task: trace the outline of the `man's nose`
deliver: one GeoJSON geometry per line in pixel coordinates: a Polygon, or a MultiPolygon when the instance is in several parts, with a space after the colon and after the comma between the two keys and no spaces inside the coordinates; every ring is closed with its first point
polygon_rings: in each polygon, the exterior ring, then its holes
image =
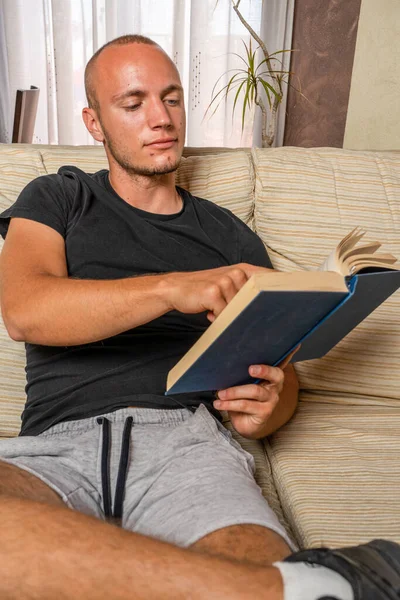
{"type": "Polygon", "coordinates": [[[165,104],[163,100],[157,99],[150,102],[148,106],[148,120],[150,128],[163,127],[169,127],[172,123],[171,117],[168,108],[165,104]]]}

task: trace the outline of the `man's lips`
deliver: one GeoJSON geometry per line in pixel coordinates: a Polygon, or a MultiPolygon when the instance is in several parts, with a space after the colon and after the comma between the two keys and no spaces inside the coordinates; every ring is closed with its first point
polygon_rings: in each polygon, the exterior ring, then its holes
{"type": "Polygon", "coordinates": [[[172,147],[177,140],[176,138],[160,138],[146,145],[152,148],[156,148],[165,149],[172,147]]]}

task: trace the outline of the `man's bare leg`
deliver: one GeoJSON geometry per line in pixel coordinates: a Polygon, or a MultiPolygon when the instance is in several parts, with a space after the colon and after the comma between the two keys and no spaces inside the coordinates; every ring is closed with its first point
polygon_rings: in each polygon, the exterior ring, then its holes
{"type": "Polygon", "coordinates": [[[283,587],[278,569],[218,557],[182,548],[145,536],[130,532],[67,508],[58,495],[39,479],[25,471],[0,461],[0,578],[0,599],[5,600],[47,600],[116,599],[155,600],[242,599],[267,598],[271,600],[283,600],[283,587]]]}
{"type": "Polygon", "coordinates": [[[29,472],[13,465],[0,460],[0,495],[10,495],[18,497],[61,506],[65,506],[61,497],[50,487],[37,477],[29,472]]]}
{"type": "Polygon", "coordinates": [[[221,528],[203,537],[189,547],[191,550],[217,556],[245,561],[255,564],[268,566],[275,562],[281,561],[292,553],[289,547],[283,538],[278,534],[272,530],[262,526],[254,524],[240,524],[221,528]]]}
{"type": "Polygon", "coordinates": [[[135,533],[130,532],[67,508],[4,495],[0,499],[0,597],[4,600],[31,600],[39,598],[43,600],[86,600],[90,599],[137,600],[183,600],[214,599],[218,600],[253,599],[283,600],[281,575],[277,569],[214,557],[185,549],[135,533]]]}

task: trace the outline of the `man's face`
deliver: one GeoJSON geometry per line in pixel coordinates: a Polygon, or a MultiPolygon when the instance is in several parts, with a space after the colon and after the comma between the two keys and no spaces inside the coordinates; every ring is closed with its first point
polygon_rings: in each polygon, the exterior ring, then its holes
{"type": "Polygon", "coordinates": [[[183,92],[178,72],[175,66],[165,53],[156,46],[135,43],[130,45],[113,46],[106,48],[96,61],[94,77],[96,94],[99,107],[97,112],[103,133],[106,151],[124,170],[132,174],[149,176],[168,173],[176,170],[179,164],[185,140],[185,114],[183,92]]]}

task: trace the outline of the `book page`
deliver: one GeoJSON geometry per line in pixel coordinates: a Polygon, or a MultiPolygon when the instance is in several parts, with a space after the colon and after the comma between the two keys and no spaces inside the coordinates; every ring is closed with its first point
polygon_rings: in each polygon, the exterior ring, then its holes
{"type": "Polygon", "coordinates": [[[340,271],[337,264],[337,248],[335,248],[330,254],[324,262],[317,270],[322,271],[335,271],[340,273],[340,271]]]}
{"type": "Polygon", "coordinates": [[[397,270],[399,268],[391,266],[398,261],[392,254],[375,254],[382,244],[377,241],[364,244],[356,247],[356,246],[366,232],[362,231],[360,227],[356,227],[340,241],[336,248],[333,250],[324,262],[317,270],[322,271],[335,271],[345,276],[354,274],[364,268],[375,267],[397,270]]]}
{"type": "Polygon", "coordinates": [[[346,253],[352,249],[362,238],[366,234],[358,227],[356,227],[348,234],[343,239],[338,246],[339,253],[338,251],[339,260],[345,252],[346,253]]]}
{"type": "Polygon", "coordinates": [[[352,250],[359,240],[363,237],[364,233],[359,231],[357,226],[343,238],[333,250],[321,266],[316,270],[325,271],[335,271],[343,275],[348,275],[349,273],[346,266],[343,268],[341,257],[345,253],[352,250]]]}
{"type": "Polygon", "coordinates": [[[360,254],[371,255],[375,253],[381,246],[382,244],[378,242],[370,242],[372,243],[362,245],[347,251],[342,254],[341,259],[344,263],[348,258],[353,257],[360,254]]]}
{"type": "Polygon", "coordinates": [[[397,268],[389,266],[397,262],[395,257],[389,254],[379,254],[372,257],[369,255],[362,255],[349,259],[344,263],[349,271],[350,274],[356,273],[363,268],[374,267],[384,268],[397,270],[397,268]]]}

